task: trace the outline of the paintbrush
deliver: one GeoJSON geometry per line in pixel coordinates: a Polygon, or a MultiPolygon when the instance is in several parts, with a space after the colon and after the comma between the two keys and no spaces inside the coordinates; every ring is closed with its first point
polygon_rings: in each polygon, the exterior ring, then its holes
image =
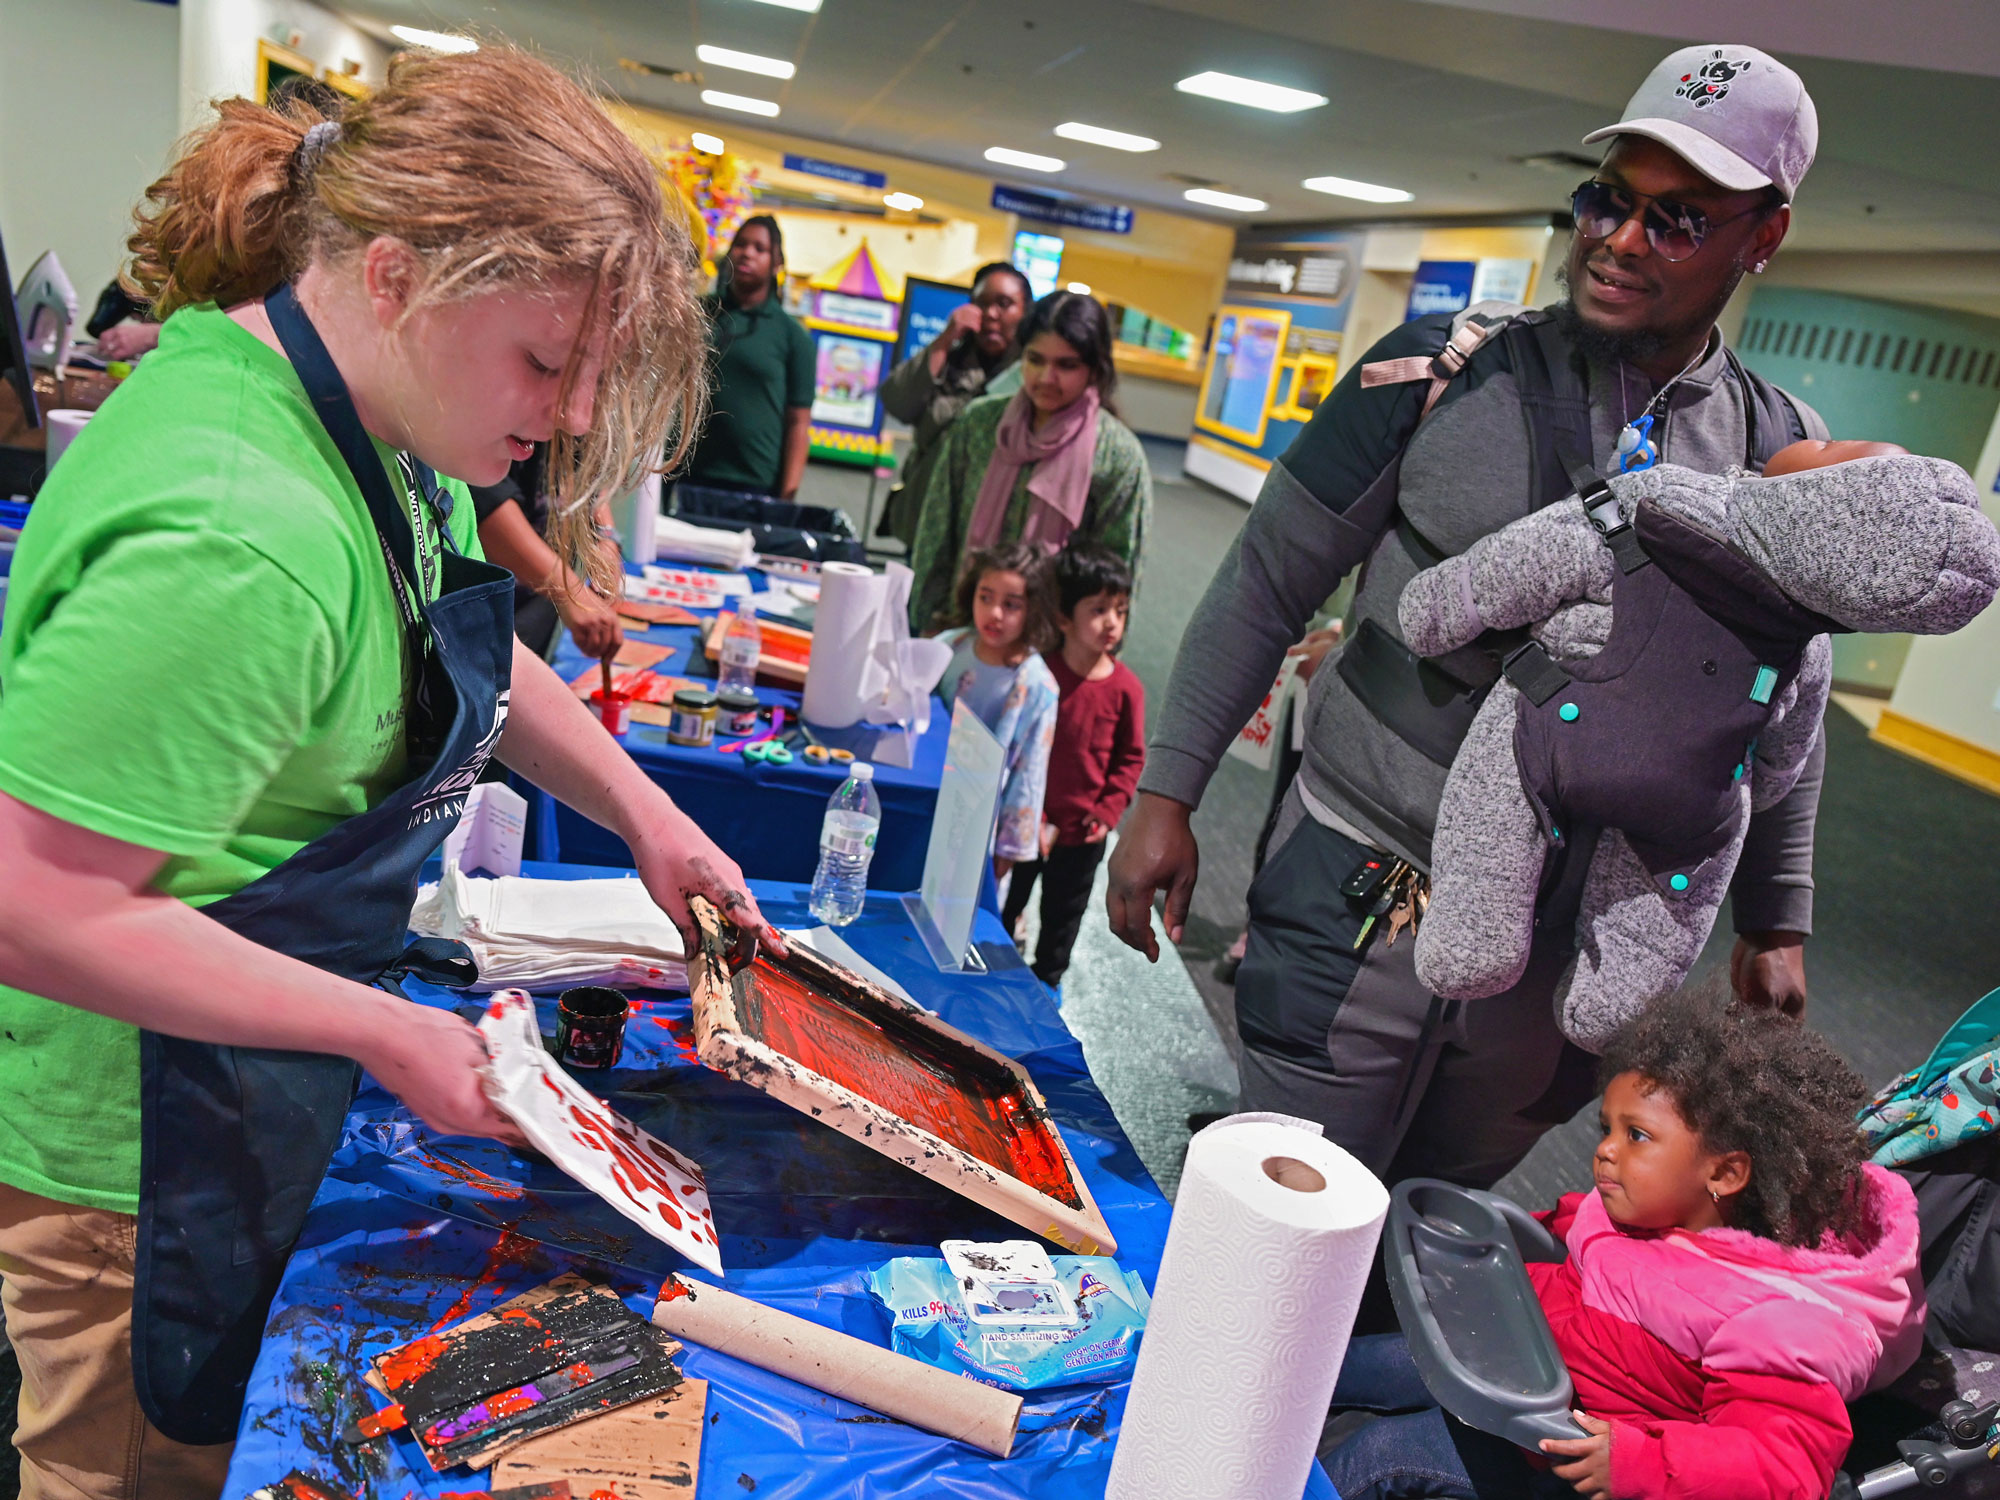
{"type": "Polygon", "coordinates": [[[613,655],[607,655],[600,659],[600,665],[603,697],[607,702],[614,695],[613,680],[613,655]]]}

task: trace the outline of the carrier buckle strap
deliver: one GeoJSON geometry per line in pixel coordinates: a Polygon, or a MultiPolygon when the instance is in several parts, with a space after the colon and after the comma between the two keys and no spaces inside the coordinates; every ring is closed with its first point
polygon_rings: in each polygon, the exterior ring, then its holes
{"type": "Polygon", "coordinates": [[[1538,642],[1529,641],[1508,655],[1501,666],[1507,679],[1536,707],[1540,707],[1572,682],[1570,675],[1558,666],[1538,642]]]}
{"type": "Polygon", "coordinates": [[[1647,566],[1651,560],[1634,528],[1620,517],[1616,497],[1603,476],[1590,464],[1565,451],[1560,457],[1589,520],[1611,551],[1622,574],[1629,575],[1647,566]]]}
{"type": "Polygon", "coordinates": [[[1413,356],[1364,364],[1361,370],[1361,383],[1364,388],[1388,384],[1408,383],[1427,378],[1432,382],[1419,417],[1427,416],[1451,380],[1462,371],[1471,356],[1499,325],[1470,319],[1459,328],[1435,357],[1413,356]]]}

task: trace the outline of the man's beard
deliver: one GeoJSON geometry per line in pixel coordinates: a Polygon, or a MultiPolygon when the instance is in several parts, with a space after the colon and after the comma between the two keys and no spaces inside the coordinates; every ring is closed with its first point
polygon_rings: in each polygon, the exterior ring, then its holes
{"type": "Polygon", "coordinates": [[[1556,325],[1574,349],[1591,365],[1606,366],[1621,362],[1630,365],[1642,365],[1653,360],[1670,347],[1691,336],[1711,330],[1739,284],[1743,273],[1740,266],[1736,268],[1710,308],[1678,326],[1645,328],[1621,333],[1610,332],[1588,322],[1576,306],[1568,266],[1558,268],[1555,279],[1566,290],[1563,300],[1551,309],[1556,325]]]}

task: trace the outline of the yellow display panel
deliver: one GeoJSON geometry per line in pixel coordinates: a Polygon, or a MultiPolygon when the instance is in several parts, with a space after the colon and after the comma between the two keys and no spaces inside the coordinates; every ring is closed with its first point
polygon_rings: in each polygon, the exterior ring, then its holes
{"type": "Polygon", "coordinates": [[[1290,311],[1224,304],[1216,314],[1216,331],[1204,371],[1195,420],[1197,427],[1256,449],[1263,442],[1282,366],[1291,317],[1290,311]]]}
{"type": "Polygon", "coordinates": [[[1310,421],[1318,408],[1331,393],[1336,379],[1337,361],[1330,356],[1303,354],[1290,363],[1292,378],[1284,402],[1272,410],[1271,415],[1277,419],[1304,422],[1310,421]]]}

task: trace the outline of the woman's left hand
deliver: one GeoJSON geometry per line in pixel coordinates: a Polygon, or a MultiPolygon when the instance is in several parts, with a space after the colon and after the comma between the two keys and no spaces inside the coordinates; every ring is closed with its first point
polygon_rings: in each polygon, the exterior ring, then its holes
{"type": "Polygon", "coordinates": [[[1588,1500],[1609,1500],[1611,1469],[1611,1424],[1580,1411],[1571,1411],[1572,1418],[1591,1435],[1576,1439],[1543,1439],[1540,1445],[1542,1450],[1553,1457],[1568,1458],[1570,1462],[1553,1464],[1553,1472],[1571,1485],[1588,1500]]]}
{"type": "Polygon", "coordinates": [[[652,898],[681,932],[689,958],[699,952],[700,932],[690,910],[689,898],[698,894],[707,899],[736,930],[737,942],[728,959],[733,970],[753,960],[760,940],[781,956],[788,949],[782,934],[765,919],[738,866],[678,809],[673,809],[658,825],[631,842],[638,873],[652,898]]]}

